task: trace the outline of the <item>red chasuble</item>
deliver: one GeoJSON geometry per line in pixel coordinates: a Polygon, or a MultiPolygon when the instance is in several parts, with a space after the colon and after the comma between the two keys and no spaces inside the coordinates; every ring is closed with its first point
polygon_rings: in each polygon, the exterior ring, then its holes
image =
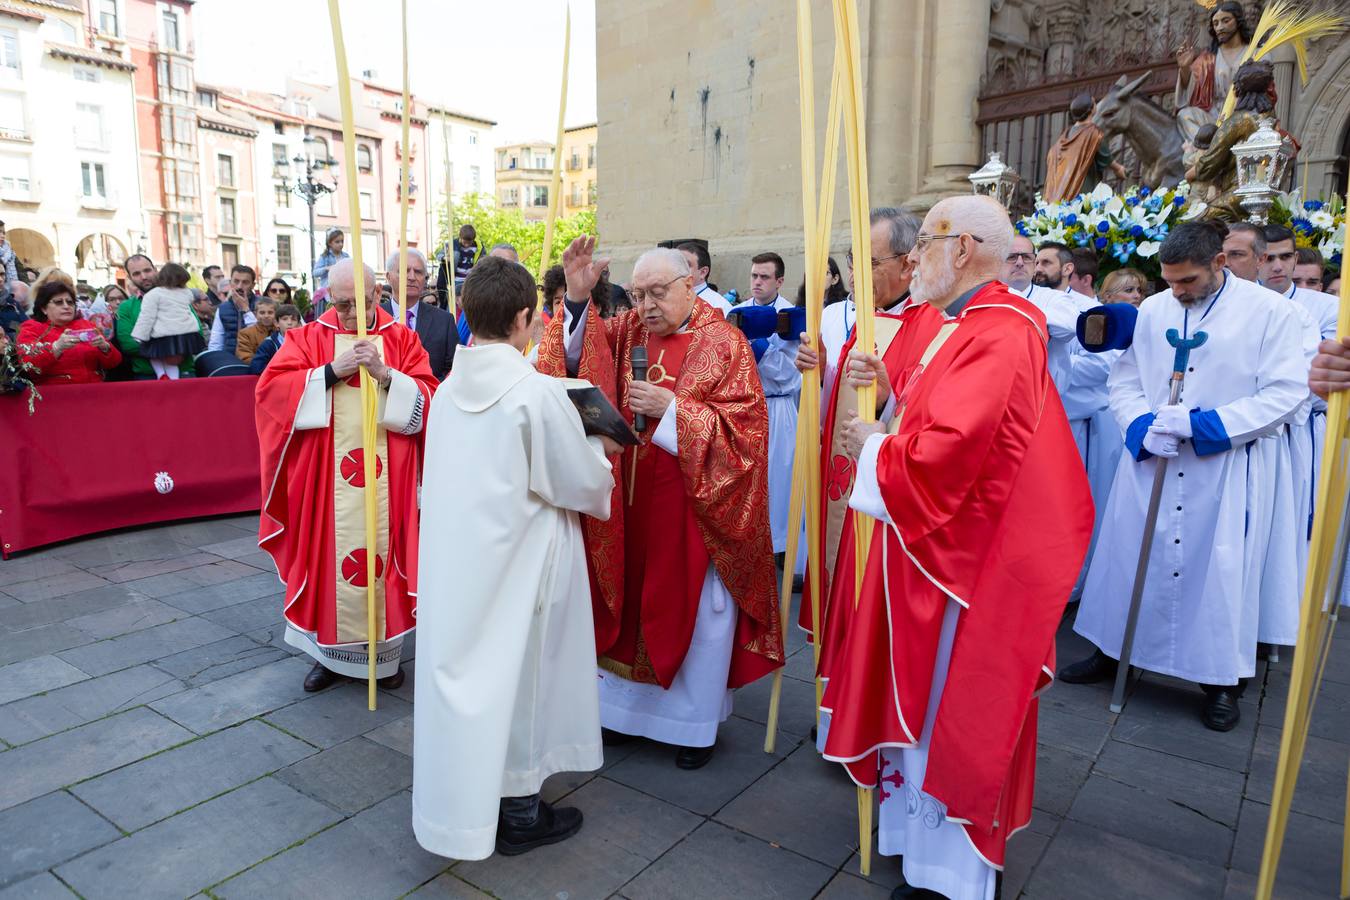
{"type": "Polygon", "coordinates": [[[867,787],[877,784],[879,748],[916,746],[925,720],[944,613],[950,598],[961,606],[947,678],[932,732],[923,790],[946,805],[949,819],[962,824],[975,849],[993,865],[1002,866],[1007,838],[1030,820],[1034,784],[1037,696],[1053,679],[1055,631],[1087,550],[1094,515],[1089,487],[1057,392],[1046,370],[1045,316],[996,281],[980,290],[955,321],[959,323],[925,367],[918,364],[928,342],[909,345],[900,395],[904,408],[878,455],[877,478],[893,526],[877,527],[855,616],[827,687],[824,704],[833,714],[824,755],[845,764],[854,780],[867,787]]]}
{"type": "MultiPolygon", "coordinates": [[[[351,642],[351,628],[364,633],[365,550],[363,529],[338,528],[335,496],[340,483],[360,488],[363,474],[359,413],[354,418],[335,402],[329,427],[295,430],[295,419],[312,371],[334,361],[336,343],[353,341],[352,333],[339,331],[336,312],[330,310],[313,323],[287,332],[283,344],[258,381],[256,417],[262,463],[262,508],[258,545],[271,555],[286,586],[285,618],[297,629],[314,635],[318,644],[327,647],[351,642]],[[339,593],[358,598],[359,618],[339,600],[339,593]],[[338,461],[335,441],[356,442],[338,461]],[[340,530],[349,547],[338,548],[340,530]]],[[[385,451],[377,461],[377,479],[383,482],[380,499],[387,502],[387,523],[381,523],[379,544],[387,552],[376,559],[384,599],[380,640],[389,640],[413,629],[415,622],[418,522],[417,490],[421,469],[421,434],[404,435],[379,429],[385,451]]],[[[428,410],[437,382],[417,335],[380,309],[372,333],[387,366],[412,378],[423,396],[423,408],[428,410]]],[[[359,384],[359,373],[346,382],[359,384]]],[[[332,392],[346,389],[341,382],[332,392]]]]}
{"type": "MultiPolygon", "coordinates": [[[[577,376],[590,381],[606,392],[631,423],[628,401],[632,346],[646,346],[650,365],[648,379],[675,391],[679,457],[649,444],[658,423],[650,420],[641,448],[627,450],[616,464],[616,493],[608,523],[582,516],[592,582],[597,648],[603,664],[631,680],[670,686],[687,653],[706,567],[710,561],[739,608],[728,687],[745,685],[782,665],[784,658],[768,512],[767,458],[768,432],[767,409],[753,353],[742,334],[702,300],[697,299],[685,333],[662,338],[650,335],[636,309],[606,320],[589,306],[577,376]]],[[[539,346],[539,371],[558,377],[566,373],[562,315],[553,317],[539,346]]]]}

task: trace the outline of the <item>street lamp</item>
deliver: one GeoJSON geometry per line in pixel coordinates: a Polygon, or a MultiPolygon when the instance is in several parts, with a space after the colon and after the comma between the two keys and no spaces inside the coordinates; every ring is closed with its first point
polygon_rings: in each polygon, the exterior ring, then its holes
{"type": "Polygon", "coordinates": [[[1234,192],[1242,207],[1249,215],[1249,221],[1258,225],[1267,225],[1268,212],[1280,190],[1288,165],[1294,154],[1293,144],[1276,130],[1274,120],[1268,116],[1259,118],[1258,129],[1248,139],[1232,147],[1232,153],[1236,162],[1237,186],[1234,192]]]}
{"type": "MultiPolygon", "coordinates": [[[[312,150],[320,142],[317,138],[307,135],[303,139],[307,152],[303,155],[297,154],[292,161],[295,165],[297,174],[302,167],[304,171],[304,181],[297,180],[293,183],[289,178],[283,178],[283,186],[303,199],[308,207],[308,226],[310,249],[310,264],[309,271],[312,279],[317,258],[315,240],[314,208],[318,198],[335,191],[336,187],[315,180],[315,173],[337,167],[337,160],[331,158],[315,159],[312,150]]],[[[317,290],[317,285],[311,285],[311,291],[317,290]]]]}
{"type": "Polygon", "coordinates": [[[991,196],[1008,209],[1012,209],[1013,201],[1020,178],[1016,171],[1002,161],[999,151],[990,152],[988,162],[980,169],[966,177],[972,185],[972,193],[991,196]]]}

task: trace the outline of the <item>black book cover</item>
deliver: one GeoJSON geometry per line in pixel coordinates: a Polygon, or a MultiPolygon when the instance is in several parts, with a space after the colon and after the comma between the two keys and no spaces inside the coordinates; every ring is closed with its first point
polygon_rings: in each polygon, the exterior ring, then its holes
{"type": "Polygon", "coordinates": [[[637,446],[640,440],[628,423],[599,388],[584,380],[571,378],[558,378],[559,382],[564,386],[580,417],[586,434],[609,437],[621,446],[637,446]]]}

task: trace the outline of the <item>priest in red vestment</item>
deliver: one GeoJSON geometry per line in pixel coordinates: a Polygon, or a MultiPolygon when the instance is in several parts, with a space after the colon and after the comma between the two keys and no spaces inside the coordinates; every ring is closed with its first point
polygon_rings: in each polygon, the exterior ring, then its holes
{"type": "Polygon", "coordinates": [[[719,723],[731,713],[731,691],[782,666],[784,657],[768,511],[768,416],[753,351],[739,330],[695,294],[687,261],[677,250],[652,249],[637,260],[629,289],[634,309],[604,320],[590,303],[591,290],[609,260],[594,260],[594,238],[574,239],[563,256],[566,279],[565,314],[552,317],[540,345],[538,368],[548,375],[574,374],[599,386],[631,422],[637,413],[647,418],[640,447],[627,450],[616,464],[616,491],[608,523],[582,517],[592,584],[600,681],[601,721],[612,743],[619,735],[640,736],[678,746],[677,766],[698,769],[712,757],[719,723]],[[650,367],[645,381],[633,381],[632,350],[644,347],[650,367]]]}
{"type": "Polygon", "coordinates": [[[898,407],[889,427],[852,421],[847,427],[847,443],[860,462],[850,506],[878,519],[861,595],[822,704],[833,713],[824,756],[844,764],[857,784],[881,788],[880,851],[902,855],[907,883],[958,900],[992,900],[1008,837],[1030,821],[1035,769],[1037,696],[1052,680],[1055,631],[1087,550],[1093,522],[1091,494],[1066,417],[1046,366],[1046,324],[1042,312],[996,280],[1014,235],[1005,209],[989,197],[969,196],[941,201],[926,216],[912,256],[917,265],[911,294],[942,312],[945,321],[929,340],[910,343],[894,388],[898,407]]]}
{"type": "Polygon", "coordinates": [[[287,332],[282,345],[258,381],[256,418],[262,461],[262,507],[258,545],[272,556],[285,587],[286,642],[308,653],[316,663],[304,682],[306,691],[318,691],[343,676],[364,679],[368,672],[365,503],[359,367],[365,365],[378,386],[376,484],[379,511],[376,549],[377,675],[383,687],[396,688],[404,679],[399,664],[403,637],[415,627],[418,520],[417,493],[421,470],[421,432],[437,381],[417,335],[379,308],[375,273],[364,267],[368,339],[358,340],[353,261],[343,259],[329,271],[329,309],[313,323],[287,332]]]}

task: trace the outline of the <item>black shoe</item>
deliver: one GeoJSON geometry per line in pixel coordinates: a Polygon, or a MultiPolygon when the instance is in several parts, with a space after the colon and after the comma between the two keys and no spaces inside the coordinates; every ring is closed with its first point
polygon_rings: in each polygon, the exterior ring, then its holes
{"type": "Polygon", "coordinates": [[[400,667],[394,674],[378,679],[377,684],[379,688],[389,690],[396,690],[404,684],[405,678],[405,673],[400,667]]]}
{"type": "Polygon", "coordinates": [[[1240,722],[1239,691],[1235,688],[1221,688],[1206,691],[1206,699],[1201,711],[1202,723],[1209,729],[1222,732],[1231,731],[1240,722]]]}
{"type": "Polygon", "coordinates": [[[1101,682],[1112,678],[1117,674],[1118,662],[1097,649],[1090,657],[1062,668],[1057,675],[1058,680],[1071,684],[1089,684],[1101,682]]]}
{"type": "Polygon", "coordinates": [[[818,743],[818,728],[816,725],[812,725],[810,731],[810,739],[813,746],[818,743]]]}
{"type": "Polygon", "coordinates": [[[305,678],[302,689],[306,692],[318,692],[337,682],[342,677],[316,662],[305,678]]]}
{"type": "Polygon", "coordinates": [[[555,808],[542,801],[539,806],[539,816],[532,825],[523,827],[511,826],[499,819],[496,841],[496,852],[506,856],[518,855],[539,847],[563,841],[578,832],[582,826],[583,816],[581,810],[571,807],[555,808]]]}
{"type": "Polygon", "coordinates": [[[706,747],[681,747],[676,756],[676,766],[681,769],[690,770],[695,770],[703,767],[711,760],[715,747],[715,745],[706,747]]]}
{"type": "Polygon", "coordinates": [[[636,740],[636,736],[630,735],[604,728],[602,728],[602,746],[620,746],[636,740]]]}
{"type": "Polygon", "coordinates": [[[804,583],[804,578],[800,575],[794,575],[792,589],[794,593],[800,593],[803,591],[804,583]]]}
{"type": "Polygon", "coordinates": [[[890,900],[946,900],[945,895],[925,888],[919,888],[906,884],[902,884],[894,889],[890,896],[890,900]]]}

